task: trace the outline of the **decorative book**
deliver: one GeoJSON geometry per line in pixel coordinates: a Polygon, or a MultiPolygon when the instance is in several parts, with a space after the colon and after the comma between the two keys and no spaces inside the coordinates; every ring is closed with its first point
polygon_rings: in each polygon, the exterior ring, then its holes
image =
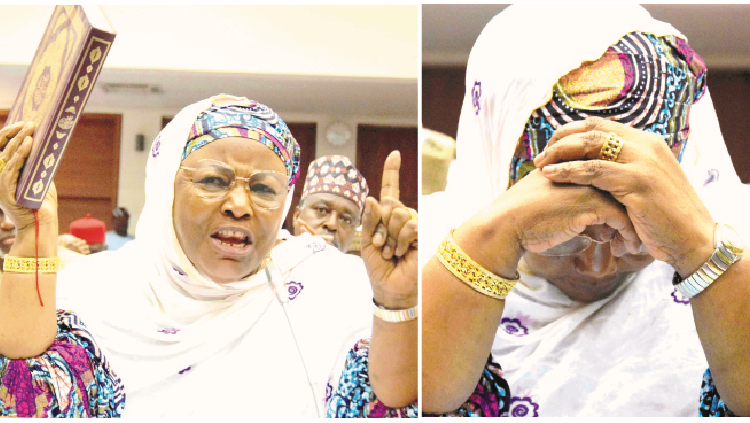
{"type": "Polygon", "coordinates": [[[57,5],[54,11],[6,121],[6,126],[19,121],[35,121],[34,146],[19,179],[15,200],[22,206],[38,210],[46,196],[68,142],[92,90],[116,34],[100,6],[63,6],[57,5]]]}

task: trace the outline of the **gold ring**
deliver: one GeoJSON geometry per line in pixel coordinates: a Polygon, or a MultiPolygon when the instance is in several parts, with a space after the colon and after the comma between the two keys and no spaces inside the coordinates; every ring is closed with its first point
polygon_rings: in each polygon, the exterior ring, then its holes
{"type": "Polygon", "coordinates": [[[600,153],[600,159],[615,162],[622,148],[624,142],[622,138],[612,132],[609,132],[608,137],[605,143],[602,147],[600,153]]]}
{"type": "Polygon", "coordinates": [[[2,172],[7,165],[7,163],[4,158],[0,158],[0,173],[2,172]]]}

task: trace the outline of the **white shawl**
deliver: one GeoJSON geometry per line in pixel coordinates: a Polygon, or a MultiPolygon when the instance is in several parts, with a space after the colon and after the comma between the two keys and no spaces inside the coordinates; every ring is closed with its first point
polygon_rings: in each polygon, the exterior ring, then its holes
{"type": "Polygon", "coordinates": [[[125,416],[213,416],[324,416],[324,403],[336,381],[346,351],[361,337],[369,336],[371,293],[365,268],[360,258],[342,254],[319,239],[308,235],[287,240],[272,251],[272,264],[265,270],[237,282],[219,285],[199,273],[184,254],[175,235],[172,219],[175,177],[190,127],[199,113],[211,105],[208,99],[184,108],[153,142],[147,167],[146,202],[136,229],[136,239],[117,251],[96,254],[82,259],[61,272],[58,279],[58,307],[75,311],[87,325],[124,384],[126,392],[125,416]]]}
{"type": "MultiPolygon", "coordinates": [[[[672,290],[672,267],[658,261],[638,273],[625,276],[624,284],[609,298],[589,304],[574,302],[547,281],[522,272],[522,280],[507,298],[502,319],[491,352],[502,367],[511,389],[511,415],[568,416],[698,416],[701,374],[707,366],[694,325],[691,309],[686,299],[672,290]]],[[[637,5],[512,5],[499,14],[483,30],[471,52],[467,68],[466,89],[457,138],[457,158],[445,191],[420,199],[420,219],[423,226],[420,262],[425,263],[450,228],[456,227],[502,193],[508,185],[509,165],[518,139],[531,112],[549,101],[555,81],[584,62],[598,59],[607,48],[628,32],[638,30],[659,35],[683,35],[666,23],[653,20],[645,9],[637,5]]],[[[742,216],[748,209],[748,187],[741,185],[727,152],[708,91],[692,110],[690,120],[692,131],[681,166],[715,218],[731,224],[750,242],[749,225],[742,216]]]]}

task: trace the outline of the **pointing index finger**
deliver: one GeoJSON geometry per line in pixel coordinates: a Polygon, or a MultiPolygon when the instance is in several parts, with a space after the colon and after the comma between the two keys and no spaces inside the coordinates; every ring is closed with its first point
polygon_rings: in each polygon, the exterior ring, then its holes
{"type": "Polygon", "coordinates": [[[399,188],[399,173],[401,162],[400,152],[397,150],[393,150],[388,156],[385,161],[383,170],[381,190],[380,197],[380,201],[383,201],[385,197],[389,197],[398,200],[400,195],[399,188]]]}

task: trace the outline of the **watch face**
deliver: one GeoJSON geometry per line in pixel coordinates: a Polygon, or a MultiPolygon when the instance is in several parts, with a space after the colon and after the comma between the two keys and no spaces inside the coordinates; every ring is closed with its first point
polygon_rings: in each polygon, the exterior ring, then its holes
{"type": "Polygon", "coordinates": [[[741,238],[737,232],[730,226],[725,224],[720,224],[717,229],[719,230],[719,238],[720,240],[731,254],[736,255],[741,255],[743,251],[743,243],[741,238]]]}

